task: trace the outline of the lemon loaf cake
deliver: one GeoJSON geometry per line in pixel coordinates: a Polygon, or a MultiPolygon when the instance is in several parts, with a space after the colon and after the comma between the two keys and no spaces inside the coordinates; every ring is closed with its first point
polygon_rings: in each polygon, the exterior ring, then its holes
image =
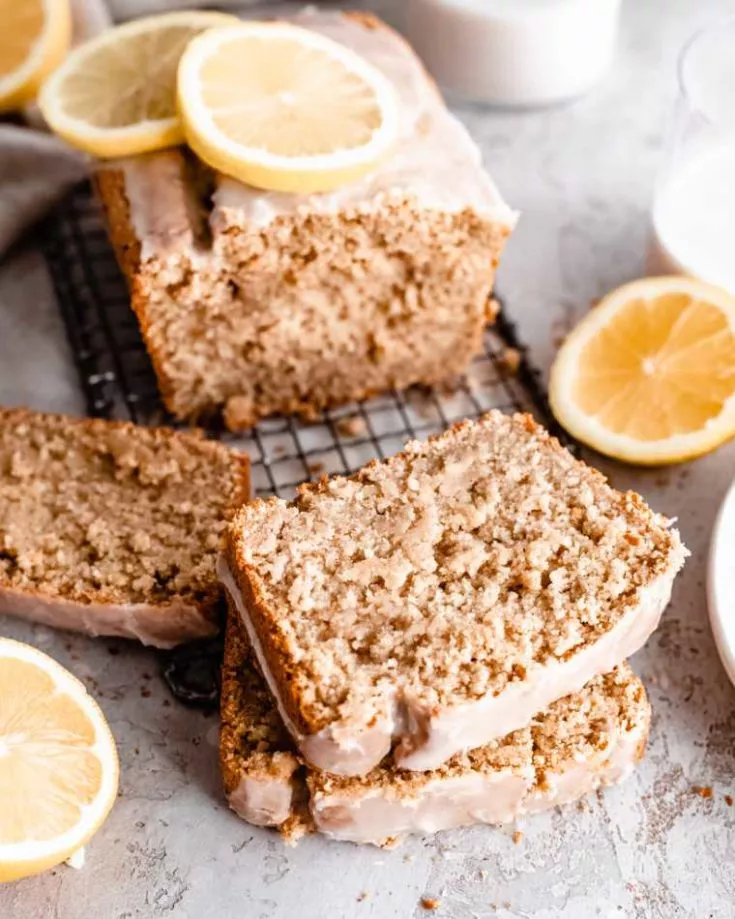
{"type": "Polygon", "coordinates": [[[657,624],[686,553],[675,530],[636,494],[614,491],[603,476],[576,459],[528,416],[492,412],[476,422],[466,421],[383,462],[372,462],[355,475],[302,486],[293,503],[274,498],[245,505],[228,526],[219,573],[234,600],[285,721],[307,761],[318,768],[342,775],[363,775],[378,764],[396,742],[396,764],[412,770],[435,769],[459,751],[474,748],[528,724],[537,712],[615,666],[641,647],[657,624]]]}
{"type": "Polygon", "coordinates": [[[310,417],[323,407],[360,398],[393,387],[435,383],[458,375],[481,349],[482,330],[495,313],[490,296],[496,265],[516,219],[482,166],[480,152],[460,123],[449,113],[415,55],[397,34],[369,15],[310,10],[294,20],[356,50],[389,77],[398,92],[402,116],[400,136],[389,158],[368,177],[329,193],[302,195],[261,191],[209,171],[188,152],[173,150],[107,165],[98,172],[96,182],[118,258],[128,279],[132,301],[167,409],[182,420],[222,411],[228,427],[239,430],[270,414],[295,412],[310,417]]]}
{"type": "Polygon", "coordinates": [[[0,410],[0,612],[91,634],[131,637],[162,648],[213,633],[217,630],[222,594],[214,569],[222,531],[229,514],[250,495],[248,458],[200,436],[100,420],[76,419],[21,410],[0,410]]]}
{"type": "Polygon", "coordinates": [[[626,664],[589,681],[580,691],[555,702],[529,726],[464,754],[458,754],[437,770],[419,773],[396,768],[389,757],[363,778],[338,777],[306,767],[283,725],[235,615],[228,622],[222,690],[220,754],[225,791],[232,809],[242,818],[256,825],[277,826],[290,841],[314,829],[333,838],[361,843],[385,844],[409,833],[429,833],[462,825],[508,823],[519,817],[573,801],[597,789],[625,779],[642,756],[649,729],[650,711],[644,688],[626,664]]]}

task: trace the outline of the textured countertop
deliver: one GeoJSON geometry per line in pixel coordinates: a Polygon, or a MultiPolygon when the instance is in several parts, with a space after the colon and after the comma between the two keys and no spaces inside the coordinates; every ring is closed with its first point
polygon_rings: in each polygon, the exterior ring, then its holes
{"type": "MultiPolygon", "coordinates": [[[[164,916],[179,919],[316,919],[414,917],[531,919],[640,917],[659,919],[735,917],[735,810],[724,797],[735,792],[735,693],[718,660],[708,626],[704,586],[708,543],[714,514],[735,470],[735,445],[688,466],[664,471],[637,472],[597,461],[619,487],[635,487],[659,510],[676,517],[692,555],[657,634],[632,662],[647,684],[655,712],[650,749],[638,772],[624,785],[576,807],[521,821],[522,840],[513,842],[513,828],[460,830],[411,841],[391,852],[308,839],[292,850],[273,833],[248,827],[229,812],[221,797],[216,758],[217,720],[170,702],[154,653],[120,642],[97,642],[2,620],[0,632],[41,646],[85,680],[101,702],[119,743],[122,765],[121,796],[107,823],[89,847],[84,870],[61,869],[0,889],[1,919],[127,919],[164,916]],[[439,909],[429,914],[419,904],[424,895],[439,900],[439,909]],[[694,792],[694,785],[713,789],[710,798],[694,792]]],[[[501,289],[537,364],[547,369],[559,335],[588,308],[590,300],[643,270],[651,189],[674,88],[676,50],[693,29],[733,9],[730,0],[627,0],[622,45],[614,72],[592,95],[569,107],[540,112],[498,113],[463,106],[457,110],[479,142],[505,197],[524,214],[502,268],[501,289]]],[[[80,411],[81,400],[40,259],[33,251],[21,251],[0,271],[0,402],[80,411]]],[[[391,19],[400,3],[371,4],[391,19]]]]}

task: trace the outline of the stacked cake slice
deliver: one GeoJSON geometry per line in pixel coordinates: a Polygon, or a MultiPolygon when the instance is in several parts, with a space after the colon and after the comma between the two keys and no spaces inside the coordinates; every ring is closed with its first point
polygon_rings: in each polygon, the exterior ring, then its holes
{"type": "Polygon", "coordinates": [[[529,418],[492,413],[477,422],[465,422],[382,463],[372,463],[354,476],[303,487],[293,503],[274,499],[246,504],[230,525],[219,573],[230,595],[231,616],[224,684],[222,761],[228,795],[234,810],[253,822],[293,827],[306,819],[321,831],[342,839],[379,842],[405,833],[478,822],[497,823],[567,800],[624,776],[639,758],[647,733],[649,711],[643,688],[624,663],[656,627],[686,553],[675,530],[636,495],[618,493],[598,474],[574,458],[529,418]]]}

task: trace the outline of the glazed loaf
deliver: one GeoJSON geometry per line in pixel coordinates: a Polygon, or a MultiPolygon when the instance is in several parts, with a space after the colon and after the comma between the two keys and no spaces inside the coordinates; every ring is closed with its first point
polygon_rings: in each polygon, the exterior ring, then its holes
{"type": "Polygon", "coordinates": [[[357,50],[389,76],[400,95],[403,117],[401,136],[389,160],[368,178],[331,193],[306,196],[263,192],[210,172],[188,152],[173,150],[107,165],[97,173],[96,183],[116,252],[129,282],[131,300],[168,410],[183,420],[221,411],[229,428],[241,429],[270,414],[295,412],[310,417],[324,407],[361,398],[394,387],[434,383],[460,374],[481,348],[482,330],[495,313],[490,296],[497,261],[516,219],[483,169],[478,148],[446,108],[413,52],[397,34],[368,14],[307,11],[295,20],[357,50]]]}

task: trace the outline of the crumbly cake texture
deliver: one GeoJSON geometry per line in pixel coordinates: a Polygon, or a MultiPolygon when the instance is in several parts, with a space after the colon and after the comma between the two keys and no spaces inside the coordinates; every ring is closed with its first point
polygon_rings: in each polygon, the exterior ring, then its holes
{"type": "Polygon", "coordinates": [[[125,635],[164,647],[215,632],[222,599],[214,568],[223,529],[232,512],[250,495],[248,458],[194,433],[178,433],[167,429],[141,428],[128,423],[65,417],[17,409],[0,411],[0,611],[95,634],[125,635]]]}
{"type": "Polygon", "coordinates": [[[487,780],[485,795],[494,795],[492,779],[506,776],[520,784],[508,819],[574,800],[593,789],[624,779],[643,755],[650,722],[650,709],[643,685],[625,663],[611,672],[594,678],[581,691],[556,702],[529,726],[467,753],[458,754],[438,770],[417,772],[396,768],[389,757],[365,777],[340,777],[309,768],[300,757],[280,718],[236,615],[231,606],[226,636],[222,686],[220,758],[226,796],[240,816],[262,825],[278,826],[288,841],[293,842],[305,833],[319,830],[339,838],[380,843],[393,843],[392,833],[405,831],[428,797],[440,808],[433,820],[437,829],[469,822],[497,822],[483,819],[482,796],[468,822],[460,810],[447,815],[442,806],[457,808],[463,780],[487,780]],[[286,804],[282,809],[265,814],[240,794],[244,787],[282,790],[286,804]],[[369,839],[360,833],[360,820],[375,799],[387,802],[388,810],[381,815],[387,834],[369,839]],[[402,821],[408,812],[409,825],[402,821]]]}
{"type": "MultiPolygon", "coordinates": [[[[311,762],[330,771],[360,774],[355,769],[317,760],[306,748],[312,737],[349,745],[385,723],[395,739],[423,742],[434,718],[473,702],[543,695],[544,701],[514,722],[504,711],[502,724],[520,728],[539,710],[636,651],[654,629],[686,552],[670,522],[650,510],[637,494],[614,491],[603,476],[577,460],[528,416],[492,412],[476,422],[465,421],[425,443],[412,443],[392,459],[371,463],[355,475],[302,486],[293,503],[274,498],[256,501],[239,510],[226,534],[227,570],[265,671],[270,677],[286,722],[311,762]],[[631,617],[644,620],[645,628],[606,650],[600,661],[589,657],[602,640],[631,617]],[[583,669],[575,667],[584,650],[589,655],[583,669]]],[[[481,725],[484,735],[476,746],[495,736],[492,723],[481,725]]],[[[454,753],[463,746],[462,737],[454,737],[454,753]]]]}
{"type": "Polygon", "coordinates": [[[490,295],[497,261],[515,220],[482,168],[477,148],[443,105],[413,52],[397,34],[370,15],[311,11],[296,20],[359,50],[395,81],[405,108],[405,132],[391,161],[366,180],[330,195],[302,196],[257,192],[209,171],[186,152],[173,150],[101,168],[95,179],[117,256],[130,284],[131,298],[167,409],[182,420],[221,411],[229,428],[239,430],[272,413],[298,413],[311,418],[323,407],[356,400],[393,387],[436,383],[459,375],[481,350],[483,329],[496,313],[490,295]]]}

